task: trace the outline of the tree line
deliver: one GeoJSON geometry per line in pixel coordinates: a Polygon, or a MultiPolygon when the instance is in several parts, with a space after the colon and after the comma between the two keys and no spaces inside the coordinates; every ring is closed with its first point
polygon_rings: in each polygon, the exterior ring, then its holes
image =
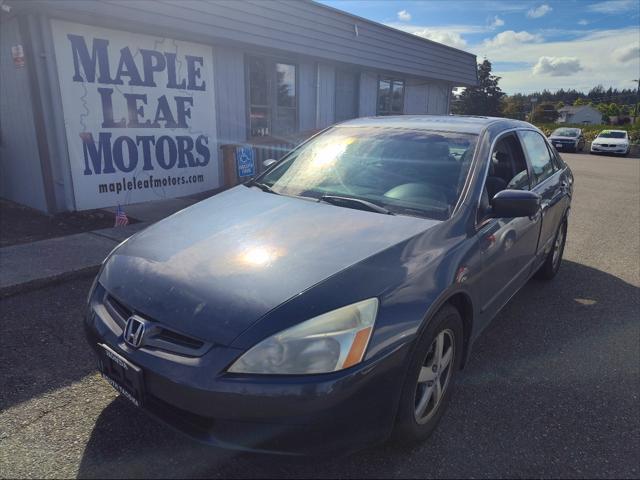
{"type": "Polygon", "coordinates": [[[620,89],[610,87],[606,89],[601,85],[596,86],[586,93],[571,89],[560,89],[554,92],[545,89],[539,92],[523,94],[506,95],[499,86],[500,77],[491,73],[492,66],[490,61],[486,59],[478,66],[478,86],[466,88],[463,92],[453,97],[452,106],[452,112],[457,114],[476,115],[502,116],[521,120],[530,119],[532,111],[533,99],[536,105],[533,115],[534,121],[545,122],[554,122],[559,116],[558,110],[565,106],[576,105],[592,105],[601,112],[603,122],[608,122],[611,117],[628,116],[638,117],[639,92],[635,89],[620,89]]]}

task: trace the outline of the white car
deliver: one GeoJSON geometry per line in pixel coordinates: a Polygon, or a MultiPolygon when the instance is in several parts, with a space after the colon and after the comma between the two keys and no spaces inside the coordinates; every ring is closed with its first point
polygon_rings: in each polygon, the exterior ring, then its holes
{"type": "Polygon", "coordinates": [[[592,153],[607,153],[627,155],[630,149],[630,144],[627,131],[623,130],[604,130],[592,141],[590,151],[592,153]]]}

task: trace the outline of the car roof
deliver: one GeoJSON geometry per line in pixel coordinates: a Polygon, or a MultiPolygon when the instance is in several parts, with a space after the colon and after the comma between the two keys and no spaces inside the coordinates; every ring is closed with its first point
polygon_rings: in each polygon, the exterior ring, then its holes
{"type": "Polygon", "coordinates": [[[628,132],[625,130],[609,129],[605,129],[600,132],[600,133],[609,132],[626,133],[628,132]]]}
{"type": "Polygon", "coordinates": [[[343,127],[375,127],[446,131],[462,133],[479,134],[490,125],[499,129],[524,128],[536,128],[527,122],[499,117],[477,116],[445,115],[400,115],[398,116],[383,116],[359,118],[343,122],[337,125],[343,127]]]}

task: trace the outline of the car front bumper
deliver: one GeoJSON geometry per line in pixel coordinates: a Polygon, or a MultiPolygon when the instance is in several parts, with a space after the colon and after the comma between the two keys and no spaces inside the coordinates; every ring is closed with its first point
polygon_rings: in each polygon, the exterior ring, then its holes
{"type": "Polygon", "coordinates": [[[122,334],[113,328],[104,310],[91,308],[85,319],[85,329],[89,343],[96,351],[101,343],[142,369],[145,395],[142,409],[174,428],[201,442],[229,449],[300,455],[344,454],[385,440],[392,430],[402,385],[410,343],[405,344],[377,358],[346,370],[329,374],[302,376],[266,376],[234,375],[225,372],[227,366],[242,352],[227,347],[215,346],[200,358],[186,357],[152,349],[133,349],[123,342],[122,334]]]}
{"type": "Polygon", "coordinates": [[[578,144],[574,142],[565,142],[555,141],[551,139],[550,138],[550,143],[552,143],[557,150],[562,151],[574,151],[578,149],[578,144]]]}
{"type": "Polygon", "coordinates": [[[590,150],[593,153],[606,153],[623,154],[628,152],[628,146],[611,146],[593,145],[592,143],[590,150]]]}

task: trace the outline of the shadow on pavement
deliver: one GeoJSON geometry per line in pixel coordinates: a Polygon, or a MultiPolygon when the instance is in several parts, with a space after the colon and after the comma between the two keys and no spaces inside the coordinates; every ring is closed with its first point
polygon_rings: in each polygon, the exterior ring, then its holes
{"type": "Polygon", "coordinates": [[[479,340],[467,366],[458,378],[457,392],[440,426],[428,441],[412,449],[403,450],[386,445],[366,450],[345,459],[305,459],[234,453],[208,447],[190,440],[159,424],[121,398],[112,402],[100,415],[85,450],[78,473],[79,477],[305,477],[404,477],[408,476],[453,477],[605,476],[624,477],[638,475],[637,452],[640,448],[637,406],[639,391],[639,289],[614,276],[580,264],[565,261],[557,278],[548,284],[532,280],[505,308],[479,340]]]}
{"type": "Polygon", "coordinates": [[[11,406],[64,386],[79,380],[95,370],[96,360],[85,339],[82,321],[86,306],[86,300],[92,279],[84,279],[53,286],[6,298],[0,299],[0,412],[11,406]]]}

